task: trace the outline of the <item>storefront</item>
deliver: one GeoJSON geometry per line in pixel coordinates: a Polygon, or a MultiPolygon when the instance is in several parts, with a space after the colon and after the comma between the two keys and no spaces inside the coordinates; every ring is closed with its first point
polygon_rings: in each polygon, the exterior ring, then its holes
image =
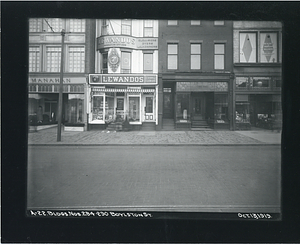
{"type": "MultiPolygon", "coordinates": [[[[58,108],[59,86],[60,79],[56,77],[29,77],[29,83],[28,108],[29,120],[29,124],[36,123],[39,125],[56,124],[58,120],[58,108]]],[[[84,107],[84,89],[86,81],[85,77],[78,78],[70,77],[68,78],[64,78],[63,91],[63,112],[62,123],[66,125],[83,126],[86,120],[84,107]]]]}
{"type": "Polygon", "coordinates": [[[205,128],[209,129],[224,129],[226,130],[231,128],[232,106],[232,90],[230,87],[231,75],[197,76],[182,77],[170,76],[165,75],[163,78],[162,101],[162,108],[163,112],[162,121],[162,128],[170,126],[170,121],[174,121],[174,128],[179,130],[184,129],[201,129],[205,128]]]}
{"type": "Polygon", "coordinates": [[[89,103],[88,101],[87,105],[89,129],[97,128],[104,129],[110,125],[116,123],[123,123],[128,120],[132,130],[139,130],[151,123],[154,127],[158,124],[157,103],[158,86],[157,85],[157,75],[151,74],[89,74],[89,86],[87,94],[89,103]]]}
{"type": "Polygon", "coordinates": [[[238,129],[249,129],[252,127],[257,127],[267,129],[278,129],[281,125],[282,121],[281,98],[281,77],[276,76],[270,77],[269,76],[259,77],[250,76],[244,77],[236,77],[236,84],[235,91],[236,89],[235,102],[236,119],[235,128],[238,129]]]}

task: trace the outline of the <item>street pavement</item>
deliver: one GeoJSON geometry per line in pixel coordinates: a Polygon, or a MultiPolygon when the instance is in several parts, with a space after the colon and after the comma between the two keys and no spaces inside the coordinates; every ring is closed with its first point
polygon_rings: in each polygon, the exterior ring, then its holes
{"type": "Polygon", "coordinates": [[[28,163],[28,209],[73,209],[115,211],[160,211],[231,212],[276,213],[280,212],[280,183],[281,165],[280,146],[243,146],[239,147],[233,146],[176,146],[115,146],[106,147],[82,146],[29,146],[28,163]]]}
{"type": "Polygon", "coordinates": [[[82,131],[84,132],[72,131],[64,131],[62,128],[61,137],[61,141],[57,142],[57,126],[28,133],[28,144],[31,145],[109,145],[187,145],[267,145],[281,145],[281,132],[266,130],[256,128],[248,131],[220,131],[216,130],[202,131],[136,131],[120,132],[104,130],[82,131]]]}

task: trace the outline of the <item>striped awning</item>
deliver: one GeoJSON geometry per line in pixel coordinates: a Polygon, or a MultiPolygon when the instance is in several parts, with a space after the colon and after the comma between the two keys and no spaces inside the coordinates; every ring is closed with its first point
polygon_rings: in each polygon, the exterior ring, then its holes
{"type": "Polygon", "coordinates": [[[128,89],[112,88],[92,88],[92,92],[119,92],[136,93],[151,93],[155,92],[155,89],[128,89]]]}

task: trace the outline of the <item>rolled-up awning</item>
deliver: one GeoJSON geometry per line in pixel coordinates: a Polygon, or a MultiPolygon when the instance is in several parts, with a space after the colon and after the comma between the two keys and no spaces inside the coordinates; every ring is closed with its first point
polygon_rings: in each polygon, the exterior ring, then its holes
{"type": "Polygon", "coordinates": [[[133,88],[129,89],[113,88],[92,88],[92,92],[119,92],[136,93],[154,93],[155,91],[155,89],[131,89],[133,88]]]}

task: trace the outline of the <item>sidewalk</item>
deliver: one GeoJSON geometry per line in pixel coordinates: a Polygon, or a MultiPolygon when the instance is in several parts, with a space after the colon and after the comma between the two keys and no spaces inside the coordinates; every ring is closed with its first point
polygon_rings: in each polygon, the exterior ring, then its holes
{"type": "Polygon", "coordinates": [[[55,127],[49,128],[28,133],[28,145],[46,145],[50,146],[65,145],[83,145],[89,146],[127,145],[196,145],[229,145],[233,146],[250,145],[281,145],[281,133],[261,129],[246,131],[216,131],[212,130],[208,131],[141,131],[119,132],[103,130],[103,131],[66,132],[62,130],[61,137],[61,141],[57,143],[57,126],[55,127]]]}

